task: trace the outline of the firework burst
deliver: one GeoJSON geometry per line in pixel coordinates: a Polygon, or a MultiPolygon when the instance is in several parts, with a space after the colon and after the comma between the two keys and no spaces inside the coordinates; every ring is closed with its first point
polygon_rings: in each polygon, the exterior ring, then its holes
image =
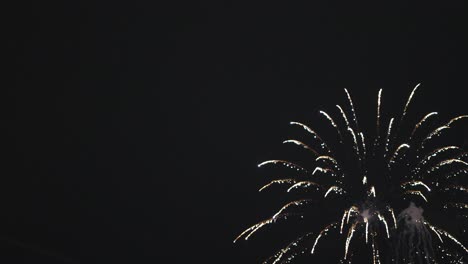
{"type": "Polygon", "coordinates": [[[308,206],[317,206],[317,199],[308,197],[310,193],[320,193],[322,205],[326,206],[330,198],[335,200],[333,208],[337,219],[317,232],[311,232],[301,236],[268,259],[265,263],[289,263],[299,254],[308,252],[313,255],[320,249],[320,242],[332,235],[343,238],[343,251],[340,259],[340,263],[351,263],[353,256],[353,242],[361,239],[369,249],[372,263],[464,263],[468,250],[454,235],[430,223],[423,216],[423,208],[440,206],[441,212],[452,214],[465,219],[468,206],[465,202],[468,187],[464,185],[463,176],[468,173],[468,155],[460,147],[452,145],[444,145],[439,139],[460,121],[468,117],[465,115],[456,117],[439,125],[434,125],[438,112],[432,112],[424,115],[420,121],[413,125],[406,121],[414,97],[420,85],[418,84],[412,91],[404,107],[401,115],[383,119],[382,108],[383,90],[378,90],[375,135],[373,139],[368,138],[360,127],[351,94],[345,89],[348,104],[344,107],[336,105],[337,117],[324,111],[319,111],[319,115],[330,125],[336,135],[328,136],[334,139],[331,145],[310,127],[300,122],[293,122],[289,124],[303,129],[310,137],[311,145],[294,139],[285,140],[284,144],[293,144],[306,150],[312,156],[311,161],[304,165],[285,160],[269,160],[262,162],[257,166],[283,166],[292,170],[293,176],[286,178],[273,180],[259,189],[263,191],[275,185],[287,185],[286,193],[294,192],[304,194],[303,198],[289,202],[272,216],[248,228],[237,237],[234,242],[243,239],[247,240],[264,227],[294,215],[304,217],[308,211],[308,206]]]}

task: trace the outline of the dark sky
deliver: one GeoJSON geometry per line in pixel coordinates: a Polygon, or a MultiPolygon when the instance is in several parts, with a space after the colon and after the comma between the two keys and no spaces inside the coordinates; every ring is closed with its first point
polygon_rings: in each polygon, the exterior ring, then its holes
{"type": "Polygon", "coordinates": [[[256,167],[259,162],[282,155],[281,142],[290,135],[289,120],[313,121],[317,110],[345,102],[344,86],[349,89],[364,120],[372,121],[378,88],[384,88],[387,110],[400,111],[410,91],[417,83],[423,82],[421,92],[415,102],[417,112],[439,111],[448,114],[466,113],[467,61],[467,11],[465,1],[437,2],[375,4],[370,3],[323,1],[309,1],[305,4],[294,1],[197,1],[161,3],[157,1],[117,1],[78,1],[19,3],[4,9],[9,15],[7,27],[7,54],[13,54],[14,61],[8,65],[6,104],[2,150],[4,154],[0,182],[1,211],[0,216],[0,259],[9,263],[257,263],[286,243],[291,234],[270,229],[257,240],[233,245],[232,240],[247,226],[272,214],[280,207],[278,192],[259,194],[257,189],[267,182],[267,175],[256,167]]]}

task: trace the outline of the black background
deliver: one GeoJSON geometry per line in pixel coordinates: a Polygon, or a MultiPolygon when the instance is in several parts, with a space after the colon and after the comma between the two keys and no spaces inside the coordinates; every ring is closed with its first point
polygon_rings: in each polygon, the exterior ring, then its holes
{"type": "MultiPolygon", "coordinates": [[[[37,1],[33,3],[19,3],[5,8],[8,17],[5,53],[15,56],[13,62],[8,65],[6,91],[3,130],[7,132],[2,141],[3,158],[0,185],[1,210],[0,215],[0,259],[13,263],[257,263],[284,245],[293,234],[279,233],[272,228],[251,241],[233,244],[232,240],[246,227],[274,213],[281,205],[278,200],[280,192],[258,193],[257,189],[268,181],[267,175],[255,166],[261,161],[283,155],[281,141],[290,136],[289,120],[312,122],[318,109],[326,109],[345,102],[343,87],[350,89],[363,124],[373,122],[376,95],[379,88],[384,88],[384,106],[386,111],[400,112],[413,86],[422,81],[421,90],[413,105],[417,113],[436,111],[449,115],[466,113],[467,61],[467,19],[464,1],[380,4],[349,1],[345,3],[310,1],[306,4],[293,1],[274,2],[238,1],[200,1],[160,3],[156,1],[104,1],[48,3],[37,1]]],[[[342,254],[342,243],[331,248],[342,254]]]]}

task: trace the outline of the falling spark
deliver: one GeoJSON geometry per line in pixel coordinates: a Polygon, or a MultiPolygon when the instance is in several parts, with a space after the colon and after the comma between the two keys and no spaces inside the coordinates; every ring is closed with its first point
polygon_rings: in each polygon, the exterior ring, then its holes
{"type": "Polygon", "coordinates": [[[356,135],[353,129],[349,127],[348,126],[348,131],[349,131],[353,139],[354,144],[354,148],[356,152],[356,154],[359,158],[360,159],[361,159],[360,155],[359,148],[357,141],[356,135]]]}
{"type": "Polygon", "coordinates": [[[362,156],[363,160],[366,156],[366,147],[364,135],[361,131],[359,134],[360,135],[360,139],[362,144],[362,151],[363,149],[362,156]]]}
{"type": "Polygon", "coordinates": [[[314,254],[315,248],[316,247],[318,243],[320,238],[328,233],[329,230],[333,228],[333,229],[336,228],[337,223],[332,223],[326,227],[320,232],[315,241],[311,251],[311,254],[314,254]]]}
{"type": "Polygon", "coordinates": [[[330,115],[323,111],[319,111],[319,113],[323,115],[330,123],[335,129],[340,139],[340,142],[341,144],[343,140],[342,135],[337,125],[333,119],[330,115]]]}
{"type": "Polygon", "coordinates": [[[295,207],[315,201],[308,199],[300,199],[302,200],[298,200],[290,202],[283,206],[272,218],[274,219],[281,215],[283,215],[283,212],[292,207],[297,206],[295,207]]]}
{"type": "Polygon", "coordinates": [[[428,192],[432,191],[431,190],[428,185],[427,186],[424,182],[420,181],[409,181],[411,182],[406,182],[401,185],[404,188],[409,185],[409,186],[413,187],[418,186],[422,186],[427,189],[428,192]]]}
{"type": "Polygon", "coordinates": [[[292,184],[296,182],[296,180],[292,179],[280,179],[278,180],[274,180],[260,188],[259,191],[260,192],[269,187],[276,184],[292,184]]]}
{"type": "MultiPolygon", "coordinates": [[[[447,180],[451,180],[450,179],[454,178],[457,179],[455,178],[459,176],[463,176],[467,174],[468,174],[468,170],[466,169],[461,169],[454,172],[450,172],[452,173],[445,175],[445,177],[443,177],[447,180]]],[[[437,181],[436,182],[437,187],[439,183],[438,181],[437,181]]]]}
{"type": "Polygon", "coordinates": [[[391,137],[392,125],[394,121],[394,118],[391,118],[389,123],[387,135],[386,139],[385,148],[385,152],[384,156],[386,156],[389,150],[389,146],[391,137]]]}
{"type": "Polygon", "coordinates": [[[314,175],[318,172],[325,174],[331,174],[333,177],[335,174],[333,170],[328,168],[316,167],[313,172],[312,175],[314,175]]]}
{"type": "Polygon", "coordinates": [[[340,170],[340,167],[337,161],[333,157],[327,156],[320,156],[318,157],[317,157],[315,161],[317,162],[322,161],[328,161],[332,163],[334,168],[337,168],[335,169],[340,170]]]}
{"type": "Polygon", "coordinates": [[[341,221],[340,232],[341,235],[343,230],[344,225],[344,221],[348,214],[348,210],[345,210],[341,221]]]}
{"type": "Polygon", "coordinates": [[[381,104],[381,98],[383,90],[384,89],[380,89],[378,93],[377,108],[377,113],[376,130],[376,135],[377,133],[376,139],[377,141],[380,137],[380,128],[381,104]]]}
{"type": "Polygon", "coordinates": [[[351,214],[356,213],[358,213],[358,208],[356,206],[352,206],[349,210],[347,216],[347,222],[345,223],[349,223],[349,221],[351,214]]]}
{"type": "Polygon", "coordinates": [[[340,105],[336,105],[336,106],[339,110],[343,119],[345,122],[347,127],[349,128],[350,126],[349,120],[348,120],[347,116],[344,111],[341,107],[340,105]]]}
{"type": "Polygon", "coordinates": [[[336,165],[338,164],[336,160],[332,157],[328,156],[320,156],[316,158],[316,161],[323,160],[328,160],[332,162],[332,163],[336,165]]]}
{"type": "Polygon", "coordinates": [[[405,192],[404,193],[404,194],[415,195],[419,196],[424,199],[425,202],[428,202],[427,198],[424,195],[421,191],[415,190],[409,190],[405,192]]]}
{"type": "Polygon", "coordinates": [[[378,213],[377,215],[379,219],[384,225],[386,230],[387,236],[387,238],[390,238],[390,235],[388,225],[384,217],[378,213]]]}
{"type": "Polygon", "coordinates": [[[404,108],[400,123],[402,123],[402,122],[405,117],[409,106],[416,91],[420,85],[420,83],[418,83],[413,90],[410,95],[404,108]]]}
{"type": "Polygon", "coordinates": [[[450,120],[446,125],[446,126],[450,127],[453,123],[463,119],[466,118],[468,118],[468,115],[462,115],[457,117],[456,117],[450,120]]]}
{"type": "Polygon", "coordinates": [[[348,235],[346,241],[345,248],[345,252],[344,259],[346,259],[348,254],[349,247],[351,242],[351,240],[355,231],[355,230],[357,223],[354,223],[351,227],[348,233],[348,235]]]}
{"type": "Polygon", "coordinates": [[[374,236],[373,234],[372,239],[372,244],[373,260],[373,264],[380,264],[379,252],[376,248],[374,236]]]}
{"type": "Polygon", "coordinates": [[[457,159],[447,159],[449,160],[445,160],[432,167],[433,168],[429,169],[429,172],[433,172],[445,166],[455,164],[461,164],[465,166],[468,166],[468,163],[464,161],[457,159]]]}
{"type": "Polygon", "coordinates": [[[427,222],[424,223],[437,235],[437,236],[441,242],[442,244],[443,242],[443,240],[438,231],[435,227],[431,225],[427,222]]]}
{"type": "Polygon", "coordinates": [[[414,136],[416,132],[430,117],[438,115],[438,112],[432,112],[428,114],[422,118],[420,122],[416,124],[411,134],[410,138],[411,140],[413,136],[414,136]]]}
{"type": "Polygon", "coordinates": [[[395,162],[397,158],[400,154],[403,149],[409,149],[410,147],[411,146],[405,143],[404,143],[400,145],[396,150],[392,156],[388,163],[388,166],[391,166],[391,164],[395,163],[395,162]]]}
{"type": "Polygon", "coordinates": [[[319,234],[316,239],[312,248],[311,253],[312,254],[314,254],[315,248],[320,238],[321,238],[322,234],[319,234]]]}
{"type": "MultiPolygon", "coordinates": [[[[280,250],[275,256],[273,256],[263,263],[267,264],[269,260],[274,259],[272,263],[272,264],[279,263],[284,263],[282,260],[284,256],[290,252],[295,248],[299,247],[301,243],[314,233],[310,232],[289,243],[286,247],[285,247],[280,250]]],[[[287,264],[295,256],[294,254],[287,259],[287,264]]]]}
{"type": "Polygon", "coordinates": [[[326,198],[330,192],[334,192],[339,194],[343,194],[344,192],[345,191],[341,188],[337,186],[331,186],[327,191],[324,196],[326,198]]]}
{"type": "Polygon", "coordinates": [[[319,156],[318,152],[313,149],[307,145],[297,140],[287,140],[283,141],[283,144],[290,143],[292,143],[302,147],[310,151],[316,155],[317,156],[319,156]]]}
{"type": "Polygon", "coordinates": [[[353,102],[351,98],[350,94],[346,88],[344,90],[347,96],[349,104],[350,104],[352,116],[353,116],[353,120],[356,126],[357,131],[359,132],[359,127],[356,114],[353,102]]]}
{"type": "Polygon", "coordinates": [[[261,167],[268,164],[280,164],[289,168],[290,168],[294,169],[298,171],[302,171],[307,173],[307,170],[306,170],[300,166],[294,163],[288,161],[282,160],[267,160],[269,161],[265,161],[259,164],[258,163],[258,167],[261,167]]]}
{"type": "Polygon", "coordinates": [[[441,228],[436,228],[437,231],[441,234],[449,238],[457,244],[462,248],[463,248],[466,253],[468,253],[468,249],[460,242],[454,237],[449,233],[444,230],[440,229],[441,228]]]}
{"type": "Polygon", "coordinates": [[[289,192],[294,189],[299,188],[307,188],[312,186],[315,187],[316,190],[320,190],[322,187],[321,185],[314,182],[308,181],[300,181],[302,182],[298,182],[293,185],[288,189],[287,188],[287,192],[289,192]]]}
{"type": "Polygon", "coordinates": [[[368,236],[369,226],[369,222],[367,218],[364,218],[364,219],[366,226],[365,225],[366,231],[364,232],[366,232],[365,236],[366,244],[368,243],[368,236]]]}
{"type": "Polygon", "coordinates": [[[433,159],[437,157],[441,154],[448,151],[455,150],[459,150],[460,148],[456,146],[444,146],[446,147],[439,148],[425,156],[420,162],[416,168],[418,168],[423,165],[424,165],[433,159]]]}
{"type": "Polygon", "coordinates": [[[365,175],[362,180],[363,185],[367,184],[367,178],[365,175]]]}
{"type": "Polygon", "coordinates": [[[391,213],[394,224],[394,228],[396,229],[397,227],[397,222],[394,212],[393,208],[389,208],[389,210],[391,213]]]}
{"type": "Polygon", "coordinates": [[[436,129],[427,136],[423,141],[421,145],[421,148],[424,149],[427,142],[434,138],[435,137],[440,135],[443,130],[451,128],[447,126],[442,126],[436,129]]]}
{"type": "Polygon", "coordinates": [[[244,237],[245,240],[248,240],[250,237],[252,235],[261,228],[265,226],[275,222],[279,219],[283,218],[287,218],[288,215],[286,214],[282,214],[284,215],[275,215],[275,216],[268,219],[262,221],[250,227],[240,234],[233,242],[236,243],[240,238],[244,237]]]}
{"type": "Polygon", "coordinates": [[[301,123],[297,122],[290,122],[291,125],[296,125],[300,126],[305,130],[311,134],[315,138],[313,139],[317,139],[320,143],[321,148],[327,152],[329,152],[328,146],[325,143],[322,139],[317,133],[307,126],[301,123]]]}

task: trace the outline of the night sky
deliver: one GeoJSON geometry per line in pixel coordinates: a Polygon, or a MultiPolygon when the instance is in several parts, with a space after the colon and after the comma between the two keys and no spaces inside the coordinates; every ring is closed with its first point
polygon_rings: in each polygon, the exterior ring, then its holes
{"type": "MultiPolygon", "coordinates": [[[[2,159],[0,176],[0,260],[8,263],[259,263],[298,234],[297,227],[269,228],[250,241],[233,244],[233,239],[248,226],[275,213],[287,197],[278,191],[258,194],[257,189],[269,181],[268,171],[256,167],[259,162],[274,158],[286,158],[296,155],[280,144],[294,132],[287,122],[294,120],[314,125],[318,110],[345,103],[344,86],[350,90],[364,127],[373,128],[377,91],[384,87],[384,111],[399,113],[412,89],[419,81],[423,85],[413,104],[414,121],[423,113],[438,111],[447,117],[468,112],[466,94],[468,65],[467,10],[465,1],[438,2],[376,4],[355,2],[310,1],[306,4],[290,1],[168,1],[164,4],[153,1],[66,1],[55,3],[15,3],[3,10],[9,15],[4,41],[9,47],[3,51],[14,58],[7,66],[3,116],[2,159]]],[[[322,226],[318,212],[305,229],[316,231],[322,226]]],[[[342,253],[343,245],[337,242],[329,251],[342,253]]]]}

